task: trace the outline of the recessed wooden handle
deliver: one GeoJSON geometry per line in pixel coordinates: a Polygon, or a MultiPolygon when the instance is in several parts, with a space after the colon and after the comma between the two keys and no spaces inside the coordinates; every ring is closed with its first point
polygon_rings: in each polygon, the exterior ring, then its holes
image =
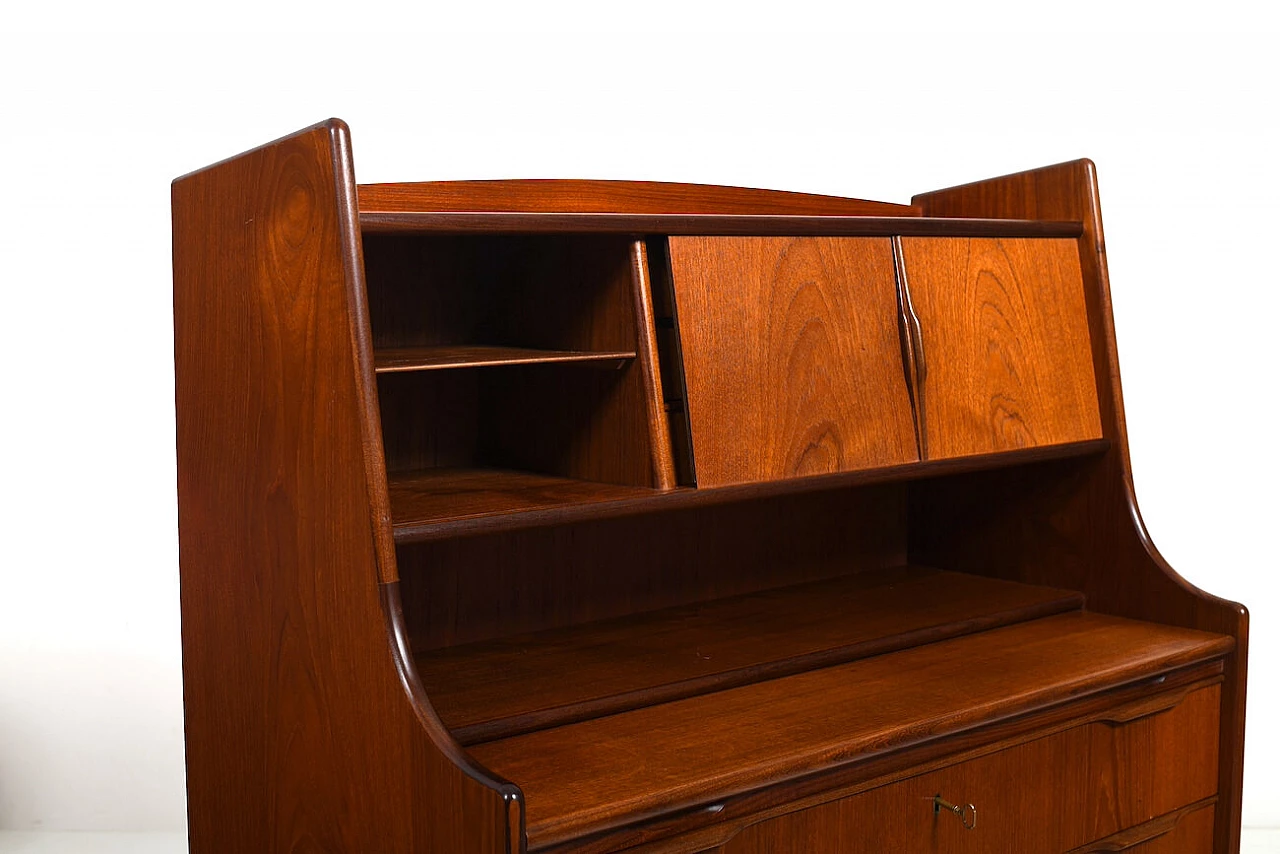
{"type": "Polygon", "coordinates": [[[905,375],[915,418],[916,434],[919,459],[927,459],[927,436],[925,425],[924,391],[927,372],[921,324],[912,303],[900,236],[894,237],[892,243],[899,317],[899,329],[905,375]]]}
{"type": "Polygon", "coordinates": [[[1151,697],[1146,697],[1110,710],[1098,717],[1098,721],[1111,725],[1123,725],[1168,711],[1176,707],[1193,692],[1206,686],[1197,682],[1178,691],[1171,691],[1151,697]]]}

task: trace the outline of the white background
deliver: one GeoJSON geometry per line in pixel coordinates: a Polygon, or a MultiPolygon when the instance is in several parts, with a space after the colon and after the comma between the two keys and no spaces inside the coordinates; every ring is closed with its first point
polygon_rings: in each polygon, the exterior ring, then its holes
{"type": "Polygon", "coordinates": [[[1280,825],[1280,704],[1277,618],[1276,293],[1278,62],[1258,4],[1164,4],[1118,12],[1111,3],[826,6],[804,3],[645,3],[406,9],[318,2],[287,8],[255,3],[63,6],[26,4],[0,22],[0,535],[0,829],[181,830],[184,812],[173,417],[169,183],[175,176],[335,114],[351,123],[359,181],[526,177],[630,178],[749,185],[907,202],[913,193],[1088,155],[1098,163],[1135,478],[1147,525],[1167,558],[1197,585],[1247,604],[1253,613],[1245,803],[1246,825],[1280,825]]]}

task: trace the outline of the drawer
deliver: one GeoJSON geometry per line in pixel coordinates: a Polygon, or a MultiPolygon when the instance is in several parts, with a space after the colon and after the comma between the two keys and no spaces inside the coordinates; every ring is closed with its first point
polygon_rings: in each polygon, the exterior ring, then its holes
{"type": "MultiPolygon", "coordinates": [[[[1007,851],[1023,854],[1062,854],[1175,811],[1216,794],[1220,687],[1213,684],[1176,699],[1155,698],[1118,708],[1104,719],[825,804],[787,814],[747,827],[720,849],[725,854],[778,854],[801,851],[817,854],[881,854],[886,851],[973,854],[1007,851]],[[933,808],[936,794],[952,803],[976,807],[974,827],[968,830],[957,815],[933,808]]],[[[1208,839],[1199,828],[1207,819],[1192,812],[1173,829],[1193,840],[1208,839]]],[[[1139,843],[1154,852],[1166,851],[1168,843],[1158,838],[1139,843]]],[[[1185,854],[1211,851],[1207,841],[1176,849],[1185,854]]]]}
{"type": "Polygon", "coordinates": [[[1163,817],[1136,829],[1135,833],[1122,833],[1102,841],[1087,844],[1068,854],[1107,854],[1111,852],[1124,852],[1128,854],[1207,854],[1213,850],[1215,807],[1211,805],[1185,811],[1163,817]]]}

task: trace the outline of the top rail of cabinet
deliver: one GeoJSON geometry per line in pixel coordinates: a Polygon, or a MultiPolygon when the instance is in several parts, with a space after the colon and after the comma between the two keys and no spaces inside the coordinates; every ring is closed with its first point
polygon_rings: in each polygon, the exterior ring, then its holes
{"type": "Polygon", "coordinates": [[[715,235],[934,236],[1079,237],[1083,225],[1077,221],[924,217],[916,206],[812,194],[722,186],[653,182],[571,180],[511,180],[410,183],[359,185],[358,190],[360,225],[365,233],[474,233],[507,234],[569,233],[682,234],[715,235]]]}
{"type": "Polygon", "coordinates": [[[786,235],[865,237],[888,236],[936,236],[1078,238],[1083,231],[1080,221],[1064,221],[914,217],[677,214],[530,213],[519,212],[389,212],[361,210],[359,218],[363,233],[398,234],[427,233],[452,234],[531,234],[568,233],[692,235],[729,236],[786,235]]]}

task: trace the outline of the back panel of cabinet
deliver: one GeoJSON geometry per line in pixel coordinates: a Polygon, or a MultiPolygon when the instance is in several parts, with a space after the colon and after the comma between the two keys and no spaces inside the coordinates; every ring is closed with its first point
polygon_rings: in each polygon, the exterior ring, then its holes
{"type": "Polygon", "coordinates": [[[892,245],[886,238],[672,237],[669,243],[697,486],[707,487],[855,470],[914,461],[918,458],[910,403],[903,374],[897,316],[892,245]]]}
{"type": "Polygon", "coordinates": [[[1100,438],[1101,431],[1077,241],[1065,239],[998,238],[903,238],[902,245],[906,285],[920,325],[926,369],[918,403],[926,459],[940,459],[1100,438]]]}

